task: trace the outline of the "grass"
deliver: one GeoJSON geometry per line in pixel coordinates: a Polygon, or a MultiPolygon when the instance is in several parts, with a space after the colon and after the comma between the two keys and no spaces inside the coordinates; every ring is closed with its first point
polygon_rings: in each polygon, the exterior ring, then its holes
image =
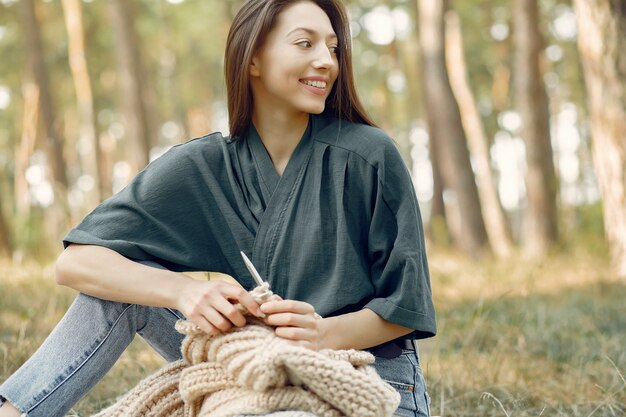
{"type": "MultiPolygon", "coordinates": [[[[622,416],[626,414],[626,284],[609,279],[607,260],[603,255],[570,248],[540,264],[533,264],[520,259],[506,261],[484,260],[479,262],[460,259],[454,254],[434,251],[430,257],[433,290],[438,314],[439,336],[421,343],[422,364],[432,400],[432,414],[443,416],[518,416],[579,416],[583,417],[622,416]]],[[[0,382],[9,376],[37,347],[60,318],[74,296],[73,291],[56,287],[52,279],[52,267],[29,263],[18,266],[0,262],[0,382]]],[[[73,413],[83,416],[95,412],[130,388],[140,379],[160,367],[164,362],[138,337],[130,348],[103,381],[74,408],[73,413]]]]}
{"type": "Polygon", "coordinates": [[[530,264],[522,260],[479,264],[460,261],[451,255],[437,254],[431,257],[434,294],[438,313],[439,336],[422,343],[423,366],[429,386],[433,415],[452,416],[621,416],[626,415],[626,338],[626,284],[609,280],[606,259],[571,252],[555,255],[543,264],[530,264]]]}

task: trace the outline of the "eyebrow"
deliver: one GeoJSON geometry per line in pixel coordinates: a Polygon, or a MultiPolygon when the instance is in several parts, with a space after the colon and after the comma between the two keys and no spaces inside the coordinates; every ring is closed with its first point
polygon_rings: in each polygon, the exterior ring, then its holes
{"type": "MultiPolygon", "coordinates": [[[[311,35],[316,35],[320,34],[316,31],[312,29],[303,27],[299,27],[290,31],[287,35],[288,36],[289,36],[295,32],[299,31],[303,31],[311,35]]],[[[337,35],[333,32],[328,34],[327,38],[331,38],[338,39],[337,35]]]]}

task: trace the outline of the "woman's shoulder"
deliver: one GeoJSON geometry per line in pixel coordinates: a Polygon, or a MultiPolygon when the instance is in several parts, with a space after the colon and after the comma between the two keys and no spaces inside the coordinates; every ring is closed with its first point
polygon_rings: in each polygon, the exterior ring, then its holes
{"type": "Polygon", "coordinates": [[[202,149],[206,149],[219,148],[230,143],[230,138],[219,132],[214,132],[198,137],[192,138],[180,144],[175,145],[171,148],[179,152],[196,152],[202,149]]]}
{"type": "Polygon", "coordinates": [[[178,144],[171,147],[161,155],[149,164],[148,172],[159,172],[163,170],[171,171],[180,173],[191,174],[196,172],[216,169],[222,169],[224,162],[224,149],[229,146],[228,137],[224,137],[220,132],[215,132],[203,136],[190,139],[183,143],[178,144]]]}
{"type": "Polygon", "coordinates": [[[315,140],[322,142],[332,147],[344,150],[357,155],[370,164],[378,167],[381,164],[399,161],[401,157],[394,141],[385,131],[377,127],[361,123],[357,123],[330,117],[319,117],[316,121],[319,126],[315,135],[315,140]]]}
{"type": "Polygon", "coordinates": [[[354,147],[358,148],[372,146],[370,147],[383,146],[389,144],[393,145],[393,141],[385,131],[377,127],[362,123],[354,122],[327,116],[317,116],[314,122],[317,126],[316,130],[317,132],[316,139],[334,145],[338,145],[342,144],[346,147],[354,147]]]}
{"type": "Polygon", "coordinates": [[[193,138],[179,144],[173,146],[162,156],[166,156],[169,158],[183,158],[193,160],[199,158],[205,159],[209,158],[220,157],[223,155],[222,149],[229,146],[230,141],[228,136],[223,136],[221,132],[213,132],[200,137],[193,138]]]}

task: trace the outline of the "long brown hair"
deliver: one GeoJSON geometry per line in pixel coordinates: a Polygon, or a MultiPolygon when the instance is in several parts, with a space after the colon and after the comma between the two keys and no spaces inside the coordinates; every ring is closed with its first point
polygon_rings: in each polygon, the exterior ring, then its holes
{"type": "Polygon", "coordinates": [[[228,35],[225,53],[225,76],[227,92],[230,134],[233,138],[243,136],[251,123],[253,107],[253,98],[250,82],[249,69],[252,59],[275,24],[278,15],[286,6],[303,1],[310,1],[318,6],[327,14],[338,39],[338,60],[339,66],[338,77],[326,101],[324,113],[349,121],[375,126],[367,114],[358,97],[354,83],[352,64],[351,39],[347,14],[340,0],[246,0],[234,19],[228,35]]]}

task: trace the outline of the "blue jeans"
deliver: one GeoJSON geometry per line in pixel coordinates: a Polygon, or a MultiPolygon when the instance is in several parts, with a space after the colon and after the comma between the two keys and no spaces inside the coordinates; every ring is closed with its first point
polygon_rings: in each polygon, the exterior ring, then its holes
{"type": "MultiPolygon", "coordinates": [[[[80,293],[63,318],[41,346],[30,359],[0,386],[0,401],[7,400],[28,417],[49,417],[62,416],[92,388],[110,369],[138,333],[162,356],[168,361],[173,361],[181,358],[180,347],[183,337],[175,329],[173,324],[184,316],[176,310],[106,301],[80,293]]],[[[402,417],[428,417],[428,403],[424,380],[416,352],[404,350],[399,357],[392,359],[376,358],[375,367],[380,376],[400,392],[402,403],[394,415],[402,417]]]]}
{"type": "Polygon", "coordinates": [[[391,359],[376,357],[374,367],[380,376],[400,393],[401,401],[398,409],[394,412],[394,416],[401,417],[430,417],[430,399],[426,390],[426,384],[420,364],[418,351],[402,350],[402,354],[399,357],[391,359]]]}

